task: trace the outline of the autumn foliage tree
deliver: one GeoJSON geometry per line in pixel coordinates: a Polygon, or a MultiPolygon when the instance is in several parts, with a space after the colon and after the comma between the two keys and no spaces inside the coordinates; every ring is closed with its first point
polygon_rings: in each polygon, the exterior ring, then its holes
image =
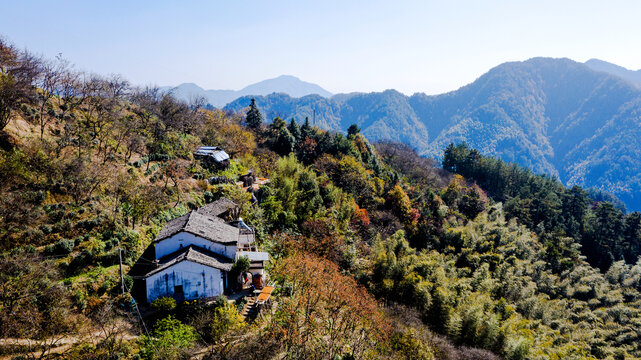
{"type": "Polygon", "coordinates": [[[295,358],[318,359],[334,359],[340,356],[355,358],[361,358],[366,351],[376,350],[379,343],[387,338],[390,328],[377,307],[376,302],[355,280],[342,274],[334,262],[303,253],[297,253],[280,261],[272,271],[272,276],[276,279],[291,293],[290,297],[283,299],[272,321],[272,336],[279,338],[285,346],[287,352],[295,358]]]}
{"type": "Polygon", "coordinates": [[[405,191],[399,185],[395,185],[389,192],[387,201],[392,210],[406,226],[415,226],[417,222],[420,217],[420,215],[417,209],[413,208],[411,201],[405,191]]]}
{"type": "Polygon", "coordinates": [[[213,110],[203,110],[203,114],[205,118],[205,126],[206,130],[204,134],[201,138],[203,144],[214,146],[218,146],[225,150],[231,157],[242,156],[249,154],[256,148],[255,135],[240,124],[241,118],[229,116],[220,110],[215,109],[213,110]]]}

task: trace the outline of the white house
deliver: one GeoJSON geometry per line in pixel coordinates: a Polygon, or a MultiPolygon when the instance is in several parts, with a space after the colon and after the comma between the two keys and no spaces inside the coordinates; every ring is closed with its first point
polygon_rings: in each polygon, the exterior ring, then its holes
{"type": "Polygon", "coordinates": [[[231,270],[233,263],[230,259],[201,249],[192,245],[183,248],[145,276],[147,287],[147,298],[149,302],[159,297],[169,296],[182,300],[188,300],[205,297],[212,297],[222,294],[226,287],[227,281],[226,274],[231,270]]]}
{"type": "Polygon", "coordinates": [[[226,222],[239,214],[238,206],[229,200],[224,198],[168,222],[153,242],[154,258],[153,265],[149,266],[140,280],[144,280],[146,300],[150,302],[159,297],[168,296],[181,300],[189,300],[206,297],[214,297],[224,293],[236,280],[230,278],[229,274],[235,261],[241,256],[247,256],[251,261],[250,272],[254,275],[263,275],[265,263],[269,260],[268,253],[258,252],[254,242],[254,231],[240,219],[226,222]]]}

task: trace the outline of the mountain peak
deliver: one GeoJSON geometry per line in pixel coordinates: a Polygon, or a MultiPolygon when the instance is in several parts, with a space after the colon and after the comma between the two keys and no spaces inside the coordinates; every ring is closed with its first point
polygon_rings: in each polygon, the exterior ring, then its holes
{"type": "Polygon", "coordinates": [[[187,89],[191,90],[204,91],[204,89],[196,84],[194,83],[184,83],[180,85],[176,88],[179,88],[187,90],[187,89]]]}
{"type": "Polygon", "coordinates": [[[284,74],[270,80],[274,80],[279,79],[285,80],[302,81],[297,77],[292,75],[288,75],[284,74]]]}
{"type": "Polygon", "coordinates": [[[332,94],[318,85],[300,80],[298,77],[291,75],[280,75],[280,76],[249,85],[238,91],[232,90],[206,90],[193,83],[184,83],[170,89],[176,97],[188,101],[196,97],[204,97],[210,105],[217,107],[221,107],[234,100],[240,97],[251,95],[255,96],[268,95],[274,93],[285,93],[292,97],[297,98],[309,95],[316,94],[322,97],[329,98],[332,94]]]}
{"type": "Polygon", "coordinates": [[[319,86],[315,84],[303,81],[296,77],[291,75],[281,75],[275,78],[265,80],[248,86],[240,90],[241,95],[265,95],[276,92],[283,92],[293,97],[301,97],[312,94],[317,94],[326,97],[331,97],[332,94],[319,86]]]}

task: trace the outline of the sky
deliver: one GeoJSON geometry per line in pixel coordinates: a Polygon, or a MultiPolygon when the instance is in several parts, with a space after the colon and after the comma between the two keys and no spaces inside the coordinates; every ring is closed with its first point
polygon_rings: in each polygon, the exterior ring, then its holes
{"type": "Polygon", "coordinates": [[[599,58],[635,70],[641,68],[641,50],[638,45],[641,38],[641,1],[594,1],[590,0],[428,1],[329,0],[309,2],[301,1],[261,0],[231,1],[227,0],[135,1],[0,0],[3,15],[0,24],[0,35],[17,46],[51,58],[60,54],[74,64],[77,69],[102,74],[120,74],[136,85],[175,85],[191,81],[206,89],[239,89],[252,83],[286,74],[317,84],[334,93],[395,89],[406,94],[418,92],[436,94],[454,90],[473,81],[491,68],[507,61],[522,61],[536,56],[565,57],[582,62],[592,58],[599,58]]]}

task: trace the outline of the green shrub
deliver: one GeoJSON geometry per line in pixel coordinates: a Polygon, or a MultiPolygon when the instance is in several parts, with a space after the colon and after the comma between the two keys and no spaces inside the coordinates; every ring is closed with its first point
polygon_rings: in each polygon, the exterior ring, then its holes
{"type": "Polygon", "coordinates": [[[45,253],[49,255],[65,255],[70,253],[73,251],[75,244],[74,240],[70,239],[62,239],[52,245],[50,245],[45,248],[45,253]]]}
{"type": "Polygon", "coordinates": [[[166,311],[174,309],[176,306],[176,300],[170,297],[160,297],[156,299],[151,303],[151,307],[156,310],[166,311]]]}
{"type": "Polygon", "coordinates": [[[204,199],[206,203],[210,203],[214,201],[214,197],[213,193],[209,191],[205,191],[203,194],[204,199]]]}
{"type": "Polygon", "coordinates": [[[198,337],[193,327],[184,324],[170,315],[166,318],[162,319],[157,322],[150,337],[144,336],[141,337],[141,343],[140,356],[144,359],[152,360],[159,359],[182,359],[191,357],[190,351],[198,337]]]}
{"type": "Polygon", "coordinates": [[[231,271],[232,278],[235,278],[240,274],[247,272],[250,268],[251,263],[248,257],[246,256],[240,256],[233,265],[231,271]]]}
{"type": "Polygon", "coordinates": [[[21,247],[16,248],[16,253],[28,254],[32,254],[36,253],[37,250],[36,247],[31,244],[28,244],[21,247]]]}

